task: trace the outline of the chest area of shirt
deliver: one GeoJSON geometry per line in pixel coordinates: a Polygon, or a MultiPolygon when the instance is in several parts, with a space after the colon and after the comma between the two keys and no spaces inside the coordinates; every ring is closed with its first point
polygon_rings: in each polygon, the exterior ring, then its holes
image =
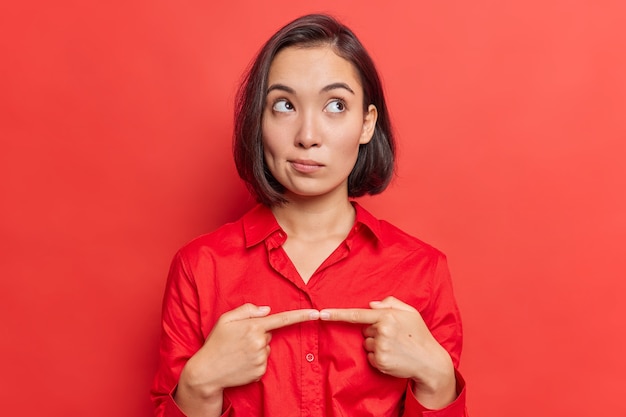
{"type": "Polygon", "coordinates": [[[260,256],[254,257],[239,268],[217,271],[222,276],[218,281],[220,298],[230,301],[234,307],[249,302],[258,305],[270,305],[274,312],[302,308],[349,308],[354,307],[367,308],[370,301],[381,300],[388,296],[392,295],[418,308],[428,301],[428,291],[429,269],[414,260],[406,258],[392,259],[382,257],[373,251],[364,250],[359,253],[340,247],[332,253],[319,265],[306,284],[286,252],[279,247],[260,256]]]}

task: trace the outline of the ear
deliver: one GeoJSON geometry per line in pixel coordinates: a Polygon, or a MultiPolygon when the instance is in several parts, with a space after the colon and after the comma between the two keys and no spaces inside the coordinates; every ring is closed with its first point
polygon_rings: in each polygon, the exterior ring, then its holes
{"type": "Polygon", "coordinates": [[[370,103],[364,116],[364,120],[363,124],[361,137],[358,144],[366,144],[370,142],[373,136],[375,130],[377,119],[378,114],[376,106],[370,103]]]}

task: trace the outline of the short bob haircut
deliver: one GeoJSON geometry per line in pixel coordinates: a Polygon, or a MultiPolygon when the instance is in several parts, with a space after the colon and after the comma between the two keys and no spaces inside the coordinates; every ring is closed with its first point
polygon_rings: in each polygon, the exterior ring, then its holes
{"type": "Polygon", "coordinates": [[[239,174],[258,201],[268,206],[280,205],[287,201],[284,196],[285,189],[271,174],[265,162],[262,135],[262,119],[266,101],[268,76],[271,63],[278,52],[285,48],[294,46],[303,48],[329,45],[336,54],[352,63],[359,73],[364,93],[364,110],[372,103],[377,109],[378,115],[374,134],[369,143],[360,145],[356,163],[348,178],[348,197],[357,197],[367,194],[373,195],[382,192],[390,182],[394,171],[395,145],[381,82],[373,61],[361,43],[351,30],[330,16],[317,14],[302,16],[286,25],[272,36],[262,48],[248,70],[239,89],[236,100],[233,145],[234,160],[239,174]]]}

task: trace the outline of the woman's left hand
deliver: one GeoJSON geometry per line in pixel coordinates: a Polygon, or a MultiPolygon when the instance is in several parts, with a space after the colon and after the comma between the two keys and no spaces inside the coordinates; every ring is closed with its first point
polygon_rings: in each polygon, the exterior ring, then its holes
{"type": "Polygon", "coordinates": [[[450,355],[434,338],[417,310],[411,306],[391,296],[381,301],[370,302],[371,309],[325,309],[320,312],[320,319],[327,321],[340,321],[367,325],[363,330],[364,340],[363,344],[369,363],[381,372],[399,378],[411,378],[414,382],[413,391],[420,403],[427,408],[436,409],[442,408],[451,403],[456,397],[456,383],[454,369],[450,355]]]}

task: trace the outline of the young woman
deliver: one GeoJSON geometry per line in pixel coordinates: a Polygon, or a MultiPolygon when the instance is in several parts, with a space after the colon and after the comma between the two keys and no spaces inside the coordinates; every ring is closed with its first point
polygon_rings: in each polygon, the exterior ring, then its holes
{"type": "Polygon", "coordinates": [[[376,218],[351,199],[355,197],[383,192],[393,175],[394,143],[382,89],[374,64],[353,32],[332,18],[324,15],[309,15],[295,20],[277,32],[262,48],[239,91],[234,136],[234,154],[238,172],[260,203],[239,220],[186,244],[176,255],[170,271],[163,305],[161,361],[152,392],[158,416],[379,416],[465,416],[465,384],[456,370],[461,349],[461,324],[443,253],[376,218]]]}

